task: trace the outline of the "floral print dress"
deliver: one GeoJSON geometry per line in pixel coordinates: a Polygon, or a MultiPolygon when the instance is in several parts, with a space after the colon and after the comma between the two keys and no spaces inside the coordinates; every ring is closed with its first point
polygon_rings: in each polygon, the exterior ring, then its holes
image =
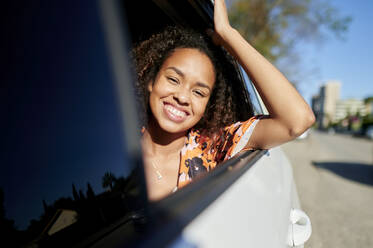
{"type": "Polygon", "coordinates": [[[181,188],[189,183],[200,174],[214,169],[218,163],[227,160],[243,149],[247,143],[255,127],[261,116],[255,116],[244,122],[238,122],[224,128],[224,132],[219,139],[215,140],[213,147],[212,144],[212,139],[202,136],[199,130],[191,129],[188,134],[185,144],[181,151],[181,158],[178,177],[177,188],[181,188]]]}

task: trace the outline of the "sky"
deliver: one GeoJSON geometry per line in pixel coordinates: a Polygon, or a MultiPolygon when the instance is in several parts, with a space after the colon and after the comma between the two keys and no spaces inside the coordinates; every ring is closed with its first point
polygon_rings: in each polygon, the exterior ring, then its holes
{"type": "Polygon", "coordinates": [[[331,0],[328,2],[339,11],[342,16],[349,16],[353,18],[350,24],[349,29],[344,35],[345,39],[343,40],[330,36],[321,44],[314,45],[310,44],[303,44],[301,48],[303,52],[303,68],[307,71],[313,70],[312,67],[317,69],[311,77],[300,84],[300,90],[304,98],[309,102],[312,96],[319,92],[319,87],[329,80],[337,80],[341,82],[341,99],[346,99],[350,98],[363,99],[369,96],[373,96],[373,79],[372,75],[373,69],[373,26],[372,14],[373,8],[373,1],[369,0],[359,0],[355,1],[345,0],[331,0]]]}

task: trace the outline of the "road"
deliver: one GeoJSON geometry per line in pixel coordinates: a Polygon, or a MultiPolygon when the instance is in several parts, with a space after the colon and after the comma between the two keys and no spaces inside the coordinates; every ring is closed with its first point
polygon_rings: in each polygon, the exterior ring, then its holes
{"type": "Polygon", "coordinates": [[[307,139],[293,141],[282,146],[293,166],[294,175],[302,207],[311,219],[313,232],[311,238],[306,244],[305,248],[335,247],[339,248],[366,247],[373,247],[373,141],[339,134],[329,134],[312,130],[311,134],[307,139]]]}

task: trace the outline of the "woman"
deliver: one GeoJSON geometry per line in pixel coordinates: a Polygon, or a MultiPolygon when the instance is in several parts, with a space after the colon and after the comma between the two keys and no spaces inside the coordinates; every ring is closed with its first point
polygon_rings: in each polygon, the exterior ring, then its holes
{"type": "Polygon", "coordinates": [[[224,0],[215,0],[214,15],[214,30],[209,33],[215,44],[224,48],[239,61],[252,80],[269,112],[269,116],[248,116],[246,121],[237,123],[236,110],[232,95],[234,84],[227,79],[227,66],[221,64],[223,54],[204,37],[191,31],[169,28],[143,42],[134,49],[134,55],[138,79],[137,87],[145,115],[142,141],[149,198],[156,201],[190,182],[201,173],[211,170],[220,162],[229,158],[242,149],[268,149],[296,138],[314,123],[314,116],[308,105],[283,75],[249,44],[245,40],[237,31],[230,26],[224,0]]]}

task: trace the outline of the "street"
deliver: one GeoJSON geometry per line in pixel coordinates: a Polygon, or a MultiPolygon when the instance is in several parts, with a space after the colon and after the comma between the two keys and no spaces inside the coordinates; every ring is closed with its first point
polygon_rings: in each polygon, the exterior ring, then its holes
{"type": "Polygon", "coordinates": [[[309,241],[305,244],[305,248],[334,247],[340,248],[347,247],[373,247],[373,141],[368,139],[353,137],[349,135],[331,134],[312,130],[307,139],[293,141],[282,146],[293,167],[294,176],[302,208],[310,217],[312,224],[312,235],[309,241]]]}

